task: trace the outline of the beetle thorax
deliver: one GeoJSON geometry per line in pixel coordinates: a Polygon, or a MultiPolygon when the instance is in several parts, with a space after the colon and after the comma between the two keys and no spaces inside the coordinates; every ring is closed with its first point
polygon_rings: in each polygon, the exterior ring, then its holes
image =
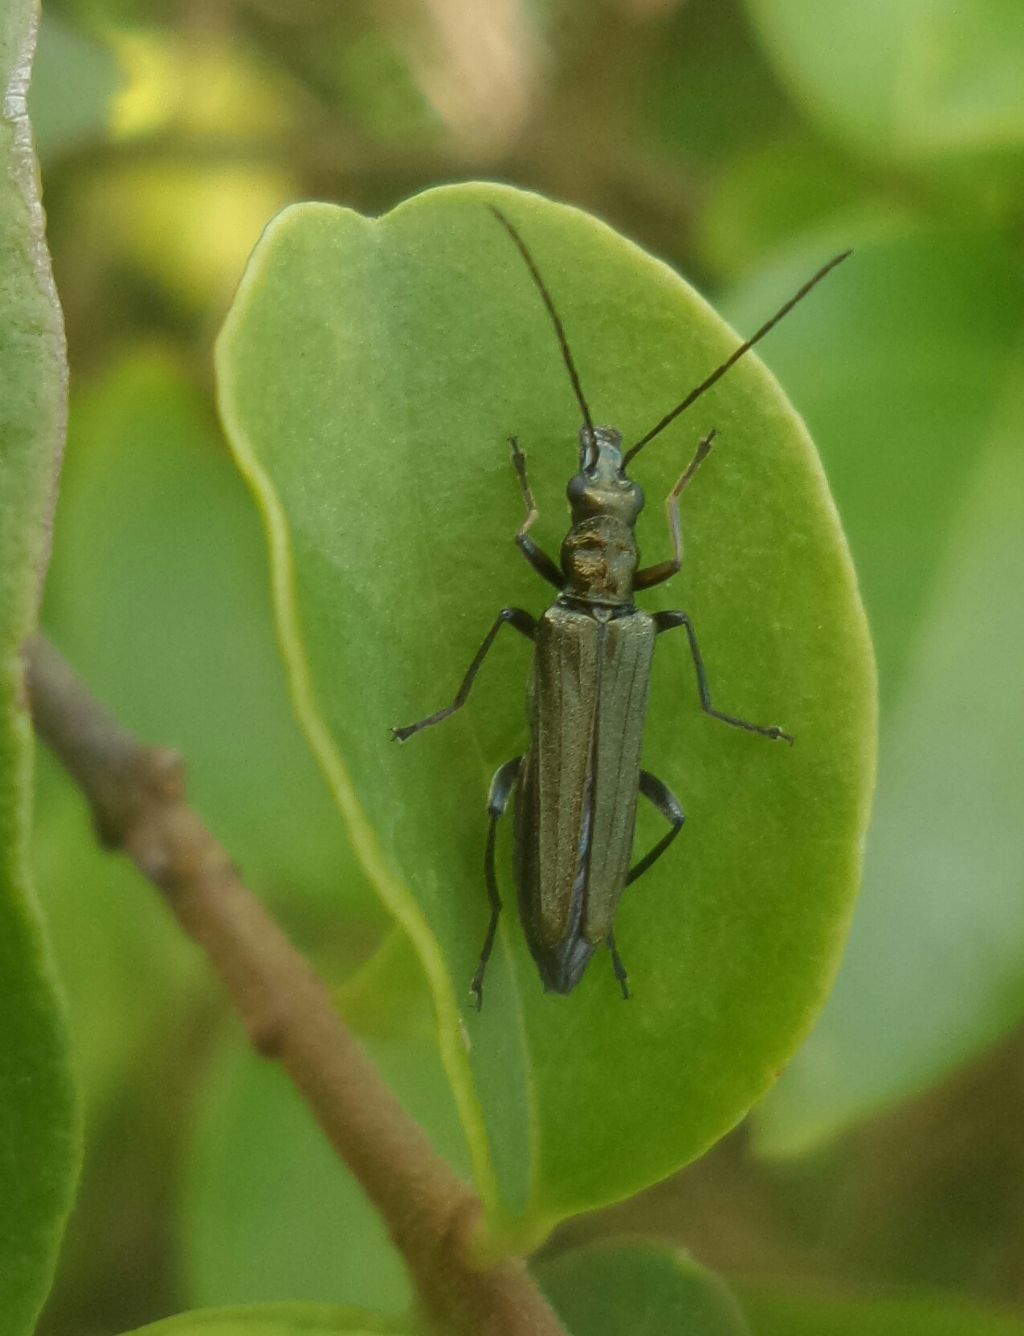
{"type": "Polygon", "coordinates": [[[611,516],[598,516],[585,519],[573,525],[561,548],[561,564],[566,583],[565,592],[579,599],[610,604],[627,604],[632,602],[633,582],[638,556],[632,527],[611,516]]]}
{"type": "Polygon", "coordinates": [[[582,428],[580,432],[580,470],[570,481],[566,492],[572,512],[572,528],[561,548],[561,562],[567,593],[576,598],[607,604],[629,604],[632,600],[633,580],[638,558],[634,534],[635,521],[645,503],[641,487],[626,477],[622,463],[622,435],[611,427],[582,428]]]}

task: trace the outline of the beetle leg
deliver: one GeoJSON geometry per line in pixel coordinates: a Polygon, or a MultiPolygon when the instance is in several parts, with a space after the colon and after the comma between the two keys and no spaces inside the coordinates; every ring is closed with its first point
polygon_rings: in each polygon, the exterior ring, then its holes
{"type": "Polygon", "coordinates": [[[518,478],[527,514],[515,536],[515,542],[534,570],[557,589],[561,590],[564,584],[564,578],[558,564],[528,536],[528,532],[537,519],[539,514],[527,476],[525,454],[520,448],[517,437],[511,436],[508,440],[512,450],[512,459],[518,478]]]}
{"type": "Polygon", "coordinates": [[[681,830],[685,821],[685,814],[677,798],[665,784],[649,772],[641,770],[639,778],[639,791],[651,802],[670,824],[671,828],[629,872],[625,882],[627,886],[643,875],[666,850],[681,830]]]}
{"type": "Polygon", "coordinates": [[[682,625],[686,630],[695,667],[702,708],[705,713],[726,723],[743,729],[792,744],[794,738],[777,726],[762,726],[719,711],[712,707],[706,672],[691,619],[684,611],[667,611],[654,614],[657,635],[682,625]]]}
{"type": "Polygon", "coordinates": [[[666,498],[665,507],[668,526],[673,549],[672,559],[638,570],[634,578],[634,589],[649,588],[668,580],[681,569],[683,558],[683,543],[679,504],[680,496],[709,452],[716,433],[713,429],[700,442],[694,457],[666,498]]]}
{"type": "Polygon", "coordinates": [[[622,990],[623,1000],[630,1000],[631,994],[628,983],[628,974],[619,954],[615,943],[614,932],[608,932],[608,946],[611,954],[614,972],[622,990]]]}
{"type": "Polygon", "coordinates": [[[403,742],[420,730],[443,721],[465,704],[477,673],[502,626],[508,623],[530,640],[534,638],[536,623],[534,617],[523,609],[510,607],[502,609],[486,636],[469,667],[452,704],[411,725],[391,729],[392,740],[403,742]]]}
{"type": "Polygon", "coordinates": [[[489,793],[487,806],[489,824],[485,856],[485,879],[491,910],[489,923],[478,966],[471,983],[470,990],[478,1010],[482,1008],[482,988],[484,973],[492,950],[502,903],[497,883],[495,851],[497,822],[505,813],[511,794],[519,775],[522,757],[517,757],[501,766],[493,777],[489,793]]]}

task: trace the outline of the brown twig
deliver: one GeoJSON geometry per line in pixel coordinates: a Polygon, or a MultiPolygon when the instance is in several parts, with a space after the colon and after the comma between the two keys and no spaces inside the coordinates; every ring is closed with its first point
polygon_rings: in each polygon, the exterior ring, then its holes
{"type": "Polygon", "coordinates": [[[52,645],[38,636],[27,646],[27,678],[36,728],[84,792],[105,845],[123,849],[160,889],[183,930],[201,946],[224,983],[256,1049],[284,1066],[336,1149],[382,1215],[409,1268],[426,1317],[441,1331],[483,1336],[564,1336],[564,1330],[517,1258],[482,1270],[471,1261],[471,1244],[481,1211],[479,1200],[434,1151],[421,1128],[408,1116],[335,1010],[326,987],[241,880],[229,856],[185,801],[184,768],[176,752],[143,745],[99,703],[52,645]]]}

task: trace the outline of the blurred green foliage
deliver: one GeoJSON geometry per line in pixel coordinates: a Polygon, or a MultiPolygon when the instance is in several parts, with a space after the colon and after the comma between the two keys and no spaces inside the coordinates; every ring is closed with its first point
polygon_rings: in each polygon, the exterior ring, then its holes
{"type": "MultiPolygon", "coordinates": [[[[387,930],[292,716],[271,624],[266,555],[252,504],[230,464],[212,412],[211,344],[259,231],[281,204],[312,197],[376,213],[439,181],[500,178],[592,210],[700,285],[747,331],[832,250],[855,247],[842,278],[770,337],[763,356],[812,428],[853,549],[878,650],[883,701],[880,781],[861,909],[835,997],[811,1041],[746,1131],[652,1193],[555,1235],[548,1257],[615,1229],[653,1233],[686,1246],[708,1267],[814,1290],[768,1301],[743,1288],[752,1333],[892,1330],[946,1336],[1017,1330],[1020,1318],[983,1316],[985,1307],[1024,1305],[1020,1027],[1024,998],[1021,628],[1024,528],[1020,523],[1021,214],[1024,203],[1024,32],[1015,0],[889,0],[860,5],[764,0],[513,0],[503,5],[247,0],[57,0],[47,9],[32,95],[55,270],[67,321],[73,386],[71,431],[45,615],[48,628],[102,697],[147,737],[183,748],[197,807],[330,978],[397,1083],[456,1161],[465,1154],[423,1020],[422,982],[401,946],[359,970],[387,930]],[[877,1294],[908,1285],[955,1293],[897,1309],[877,1294]]],[[[43,757],[37,786],[35,865],[67,990],[90,1130],[86,1177],[43,1332],[72,1336],[124,1330],[203,1302],[351,1300],[398,1312],[407,1292],[355,1196],[269,1074],[256,1070],[202,970],[137,875],[96,848],[79,797],[43,757]],[[340,1264],[327,1293],[318,1260],[358,1236],[360,1291],[340,1264]]],[[[715,555],[694,550],[680,600],[701,596],[694,570],[715,555]]]]}

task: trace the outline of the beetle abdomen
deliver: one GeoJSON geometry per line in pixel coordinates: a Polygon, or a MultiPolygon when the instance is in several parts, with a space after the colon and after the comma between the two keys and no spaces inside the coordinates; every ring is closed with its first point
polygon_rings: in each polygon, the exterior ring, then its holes
{"type": "Polygon", "coordinates": [[[575,986],[596,946],[607,940],[625,883],[632,851],[644,719],[655,630],[650,616],[635,610],[617,616],[555,604],[538,623],[530,711],[532,745],[521,770],[516,800],[517,876],[521,915],[529,945],[547,986],[563,993],[575,986]]]}

